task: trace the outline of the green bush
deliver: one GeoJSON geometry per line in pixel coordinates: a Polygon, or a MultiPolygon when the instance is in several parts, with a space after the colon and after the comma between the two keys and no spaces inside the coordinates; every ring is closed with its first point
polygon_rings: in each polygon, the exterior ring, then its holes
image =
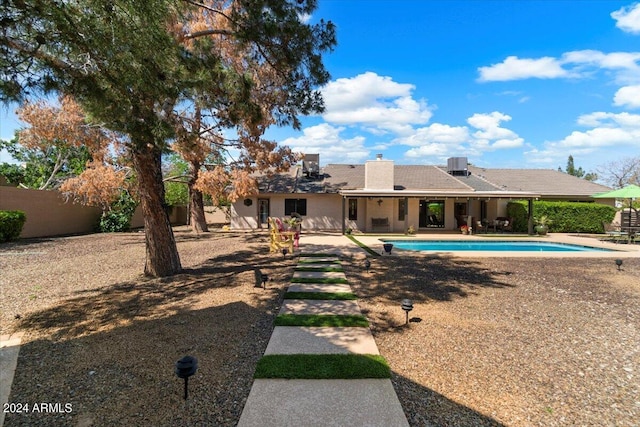
{"type": "MultiPolygon", "coordinates": [[[[602,222],[609,223],[614,219],[616,211],[613,207],[597,203],[553,201],[534,201],[533,206],[534,216],[538,217],[547,216],[551,221],[549,228],[549,232],[560,232],[569,233],[573,232],[590,233],[603,233],[603,229],[602,222]]],[[[508,215],[514,219],[514,231],[527,232],[528,201],[519,201],[517,202],[510,202],[507,207],[508,215]]]]}
{"type": "Polygon", "coordinates": [[[111,210],[104,212],[100,218],[99,229],[102,232],[127,232],[130,228],[131,220],[135,212],[137,205],[137,203],[128,192],[123,191],[119,199],[111,205],[111,210]]]}
{"type": "Polygon", "coordinates": [[[26,215],[23,211],[19,211],[0,211],[0,242],[12,241],[18,239],[22,231],[22,229],[26,220],[26,215]]]}

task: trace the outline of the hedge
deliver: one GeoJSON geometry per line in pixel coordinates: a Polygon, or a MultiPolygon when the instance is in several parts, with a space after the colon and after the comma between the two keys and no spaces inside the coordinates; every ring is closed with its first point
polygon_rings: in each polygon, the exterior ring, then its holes
{"type": "MultiPolygon", "coordinates": [[[[551,221],[549,228],[549,232],[561,232],[568,233],[572,232],[589,233],[603,233],[603,223],[609,223],[613,221],[616,211],[613,207],[597,203],[553,201],[533,201],[533,207],[534,217],[547,216],[551,221]]],[[[516,202],[510,202],[507,207],[508,216],[514,219],[514,231],[523,232],[527,232],[528,201],[518,201],[516,202]]]]}
{"type": "Polygon", "coordinates": [[[18,239],[22,231],[23,226],[26,220],[26,215],[23,211],[19,211],[0,211],[0,242],[12,241],[18,239]]]}

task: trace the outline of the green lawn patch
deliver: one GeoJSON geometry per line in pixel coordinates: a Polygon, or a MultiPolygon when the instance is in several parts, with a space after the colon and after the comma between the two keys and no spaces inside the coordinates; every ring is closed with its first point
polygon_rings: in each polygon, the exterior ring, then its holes
{"type": "Polygon", "coordinates": [[[307,283],[328,284],[348,284],[347,280],[343,278],[297,278],[295,277],[291,279],[291,283],[307,283]]]}
{"type": "Polygon", "coordinates": [[[275,322],[275,326],[294,326],[317,327],[368,327],[369,323],[366,317],[362,315],[324,315],[304,314],[300,315],[292,314],[281,314],[276,317],[275,322]]]}
{"type": "Polygon", "coordinates": [[[368,253],[373,256],[380,256],[380,254],[368,247],[358,240],[352,235],[346,235],[347,239],[348,238],[357,245],[368,253]]]}
{"type": "Polygon", "coordinates": [[[297,271],[318,272],[344,272],[343,268],[341,267],[323,267],[317,268],[304,266],[302,267],[296,267],[295,270],[297,271]]]}
{"type": "Polygon", "coordinates": [[[262,357],[257,364],[254,378],[314,379],[351,379],[374,378],[390,378],[391,374],[390,369],[385,359],[381,355],[355,354],[295,354],[291,355],[267,355],[262,357]]]}
{"type": "Polygon", "coordinates": [[[284,295],[284,299],[296,299],[319,300],[356,300],[358,299],[356,295],[352,293],[348,292],[338,292],[334,293],[320,292],[286,292],[284,295]]]}

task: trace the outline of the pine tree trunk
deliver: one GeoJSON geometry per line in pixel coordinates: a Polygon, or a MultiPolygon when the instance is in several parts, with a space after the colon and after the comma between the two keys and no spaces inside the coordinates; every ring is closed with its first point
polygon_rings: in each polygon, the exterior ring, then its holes
{"type": "Polygon", "coordinates": [[[143,148],[134,150],[133,155],[134,167],[136,171],[139,184],[142,211],[144,219],[146,247],[146,257],[144,271],[145,275],[157,277],[169,276],[178,273],[182,270],[175,240],[166,207],[164,196],[164,188],[161,169],[161,153],[159,149],[145,144],[140,144],[143,148]]]}
{"type": "Polygon", "coordinates": [[[197,178],[197,173],[200,168],[200,164],[196,162],[192,162],[190,165],[190,178],[188,184],[190,221],[192,229],[195,233],[202,232],[207,232],[209,231],[204,211],[204,199],[201,191],[194,189],[194,185],[197,178]]]}

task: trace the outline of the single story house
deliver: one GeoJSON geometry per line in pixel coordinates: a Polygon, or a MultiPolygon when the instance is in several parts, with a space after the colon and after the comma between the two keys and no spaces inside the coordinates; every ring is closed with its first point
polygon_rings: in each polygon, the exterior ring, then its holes
{"type": "MultiPolygon", "coordinates": [[[[581,179],[556,170],[532,169],[486,169],[469,165],[465,157],[448,158],[447,166],[425,165],[396,165],[378,155],[376,160],[367,161],[363,164],[330,164],[320,169],[319,154],[306,155],[302,163],[284,174],[262,175],[258,177],[259,194],[238,201],[231,206],[231,229],[254,229],[267,228],[267,217],[285,217],[295,213],[301,216],[303,229],[322,231],[345,231],[349,229],[365,232],[404,232],[411,226],[417,231],[436,230],[454,230],[467,223],[475,224],[479,221],[489,223],[497,218],[506,216],[506,205],[511,200],[536,200],[595,201],[590,196],[596,193],[610,191],[608,187],[581,179]]],[[[531,232],[533,226],[531,217],[528,225],[531,232]]],[[[609,204],[614,200],[598,200],[609,204]]]]}

